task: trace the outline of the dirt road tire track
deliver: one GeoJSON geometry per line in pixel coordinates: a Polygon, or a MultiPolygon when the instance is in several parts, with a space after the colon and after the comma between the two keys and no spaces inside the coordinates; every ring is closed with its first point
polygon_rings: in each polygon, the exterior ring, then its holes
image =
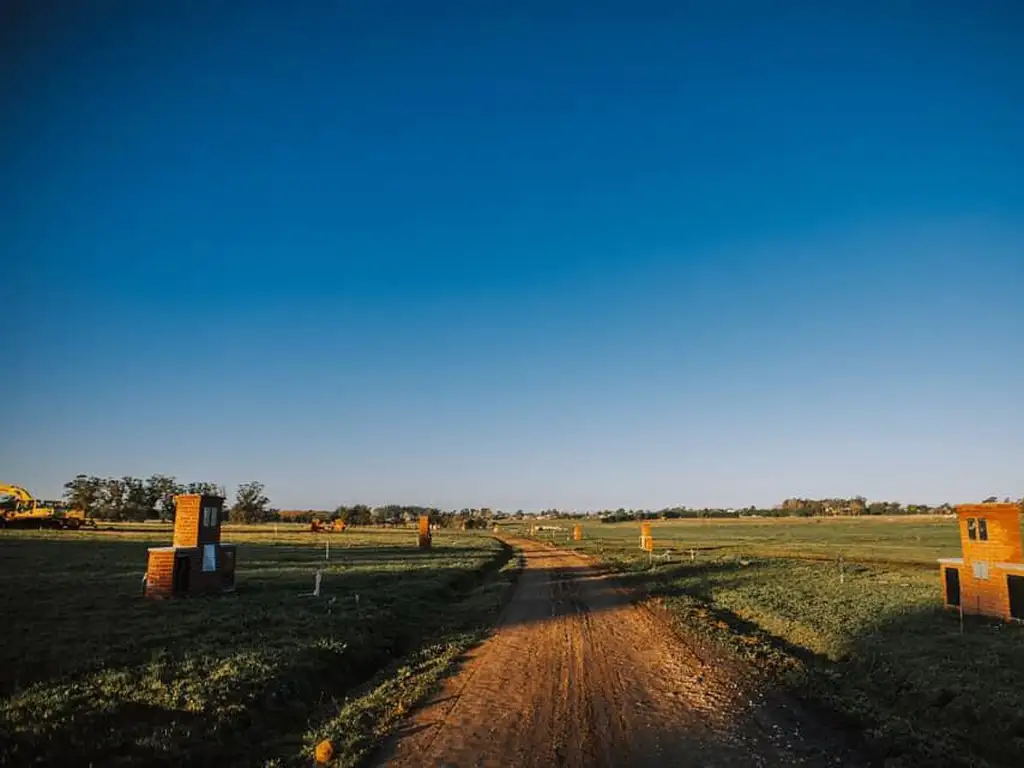
{"type": "Polygon", "coordinates": [[[653,613],[633,605],[627,592],[582,557],[528,541],[519,541],[526,561],[515,592],[492,635],[466,657],[460,670],[446,681],[439,693],[413,714],[376,757],[375,765],[405,768],[537,767],[688,766],[862,765],[861,761],[846,753],[844,737],[806,714],[768,703],[735,666],[705,663],[653,613]]]}

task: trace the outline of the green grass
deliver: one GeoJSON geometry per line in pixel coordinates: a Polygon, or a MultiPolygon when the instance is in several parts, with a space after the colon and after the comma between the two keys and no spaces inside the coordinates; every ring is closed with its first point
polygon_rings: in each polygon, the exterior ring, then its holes
{"type": "Polygon", "coordinates": [[[985,619],[967,619],[961,635],[959,616],[943,607],[937,557],[961,554],[956,524],[948,518],[902,520],[786,520],[653,522],[652,531],[657,549],[653,561],[638,549],[639,524],[587,524],[583,542],[565,542],[565,532],[538,535],[599,557],[617,569],[688,636],[706,644],[711,654],[725,648],[747,659],[770,681],[816,704],[863,737],[866,747],[888,766],[1024,766],[1024,626],[985,619]],[[846,561],[841,580],[837,559],[841,553],[846,561]]]}
{"type": "Polygon", "coordinates": [[[88,532],[3,532],[0,536],[0,605],[7,627],[0,649],[0,764],[13,765],[73,763],[103,765],[147,764],[307,765],[316,741],[327,736],[336,742],[339,765],[353,765],[480,634],[496,615],[514,577],[516,561],[509,549],[488,535],[439,533],[429,554],[416,550],[414,530],[353,532],[314,536],[300,526],[226,527],[224,539],[239,545],[236,594],[156,602],[140,597],[147,546],[169,544],[170,528],[147,525],[88,532]],[[321,599],[308,598],[318,566],[324,571],[321,599]],[[324,542],[331,541],[331,561],[324,563],[324,542]]]}
{"type": "MultiPolygon", "coordinates": [[[[834,559],[841,554],[848,560],[934,564],[938,557],[959,556],[961,547],[954,518],[936,516],[904,517],[818,518],[761,518],[652,521],[652,533],[658,553],[671,550],[678,555],[687,555],[692,547],[704,554],[712,552],[718,554],[738,553],[765,556],[834,559]]],[[[639,523],[583,523],[585,539],[579,545],[589,551],[631,550],[638,545],[639,523]]],[[[563,526],[562,533],[541,532],[540,537],[564,542],[573,524],[567,521],[543,521],[542,525],[563,526]]],[[[524,524],[509,525],[509,530],[525,530],[524,524]]]]}

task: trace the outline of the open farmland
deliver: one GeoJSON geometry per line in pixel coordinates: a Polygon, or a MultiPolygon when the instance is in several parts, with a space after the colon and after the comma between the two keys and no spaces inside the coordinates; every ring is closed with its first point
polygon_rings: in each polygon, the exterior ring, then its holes
{"type": "MultiPolygon", "coordinates": [[[[659,554],[669,550],[688,557],[692,547],[702,556],[735,554],[768,557],[789,557],[835,559],[841,554],[846,560],[935,564],[938,557],[959,555],[960,545],[954,518],[937,516],[901,516],[877,518],[865,516],[856,518],[802,518],[798,517],[719,519],[711,518],[661,521],[652,521],[654,539],[659,554]]],[[[585,540],[579,543],[586,552],[602,553],[611,559],[620,555],[631,559],[636,553],[639,531],[638,523],[614,523],[585,522],[585,540]]],[[[557,541],[566,540],[573,523],[565,520],[540,523],[563,528],[559,532],[542,531],[539,536],[557,541]]],[[[509,525],[509,530],[526,530],[525,524],[509,525]]]]}
{"type": "Polygon", "coordinates": [[[682,632],[703,638],[710,649],[726,649],[754,663],[771,680],[832,712],[864,737],[874,754],[889,765],[1024,765],[1024,626],[968,617],[962,631],[958,614],[944,608],[936,557],[958,555],[960,547],[955,521],[943,518],[860,519],[824,519],[653,521],[654,558],[638,550],[639,524],[585,523],[583,542],[567,541],[571,521],[547,522],[564,530],[539,532],[536,536],[596,557],[616,569],[682,632]]]}
{"type": "Polygon", "coordinates": [[[318,536],[290,526],[225,527],[225,540],[239,545],[236,594],[165,601],[142,600],[140,579],[145,568],[147,547],[169,543],[170,527],[139,525],[88,533],[4,532],[0,535],[0,604],[7,628],[0,650],[0,761],[3,765],[54,764],[167,764],[272,765],[307,764],[318,739],[330,736],[339,755],[338,764],[351,764],[385,733],[495,617],[513,579],[516,562],[511,549],[487,535],[438,533],[431,553],[416,550],[414,530],[354,531],[318,536]],[[323,568],[322,598],[310,598],[316,568],[323,568]],[[327,540],[331,559],[324,561],[327,540]]]}
{"type": "Polygon", "coordinates": [[[557,528],[517,542],[525,524],[509,523],[503,529],[521,552],[485,533],[438,531],[431,553],[416,550],[414,530],[358,529],[318,536],[288,524],[224,526],[224,539],[240,546],[236,594],[149,602],[139,593],[147,546],[167,544],[171,528],[160,524],[104,525],[97,532],[3,532],[0,536],[0,604],[10,625],[0,655],[0,763],[14,765],[69,762],[99,765],[309,765],[314,744],[327,737],[335,744],[334,765],[355,765],[372,754],[379,765],[467,764],[579,766],[725,764],[941,766],[1016,766],[1024,756],[1024,627],[992,621],[960,618],[943,607],[935,558],[959,554],[955,523],[938,517],[897,519],[653,521],[654,557],[637,550],[638,524],[586,523],[582,542],[568,541],[572,521],[542,521],[557,528]],[[317,567],[324,571],[321,599],[309,597],[317,567]],[[494,632],[484,632],[508,604],[494,632]],[[525,561],[512,602],[512,581],[525,561]]]}

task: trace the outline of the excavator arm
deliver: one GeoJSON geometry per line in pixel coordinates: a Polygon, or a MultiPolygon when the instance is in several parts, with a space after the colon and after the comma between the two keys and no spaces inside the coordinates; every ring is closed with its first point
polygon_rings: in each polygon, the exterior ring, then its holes
{"type": "Polygon", "coordinates": [[[23,487],[0,483],[0,500],[5,498],[14,500],[13,506],[9,501],[0,503],[0,527],[11,525],[26,525],[77,529],[83,526],[95,527],[95,522],[86,518],[84,512],[76,509],[68,510],[62,501],[38,501],[23,487]]]}
{"type": "Polygon", "coordinates": [[[35,500],[29,492],[20,486],[4,484],[0,484],[0,496],[11,496],[21,502],[31,505],[35,500]]]}

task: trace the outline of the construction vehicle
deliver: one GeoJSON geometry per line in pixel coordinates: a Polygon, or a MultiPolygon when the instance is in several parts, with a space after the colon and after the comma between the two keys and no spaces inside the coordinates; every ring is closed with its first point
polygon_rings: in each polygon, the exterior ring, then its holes
{"type": "Polygon", "coordinates": [[[343,532],[346,527],[345,523],[340,517],[330,522],[322,521],[317,518],[312,518],[310,530],[313,532],[343,532]]]}
{"type": "Polygon", "coordinates": [[[0,527],[43,528],[52,528],[77,529],[84,526],[95,527],[95,522],[87,518],[83,511],[69,508],[67,504],[61,501],[51,501],[37,500],[25,489],[17,485],[0,484],[0,527]]]}

